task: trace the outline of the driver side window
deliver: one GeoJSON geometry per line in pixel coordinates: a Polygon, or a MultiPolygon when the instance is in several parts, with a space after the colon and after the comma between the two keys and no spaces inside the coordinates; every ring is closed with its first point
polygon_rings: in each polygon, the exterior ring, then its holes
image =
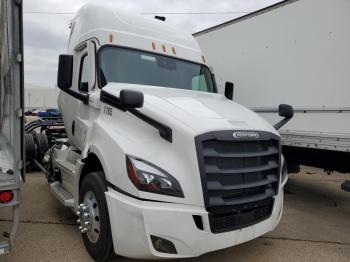
{"type": "Polygon", "coordinates": [[[88,60],[88,56],[87,54],[82,57],[80,65],[80,71],[79,86],[79,91],[81,92],[88,93],[89,83],[89,67],[88,60]]]}

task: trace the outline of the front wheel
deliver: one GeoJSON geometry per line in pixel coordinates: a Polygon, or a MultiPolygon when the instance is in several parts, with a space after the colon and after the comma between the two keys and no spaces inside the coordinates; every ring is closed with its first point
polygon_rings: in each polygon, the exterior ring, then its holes
{"type": "Polygon", "coordinates": [[[78,213],[79,217],[78,222],[82,235],[84,244],[91,257],[96,261],[108,261],[114,254],[111,230],[110,227],[110,222],[108,213],[108,209],[104,193],[108,190],[104,181],[104,172],[94,172],[94,173],[90,173],[83,179],[79,193],[79,200],[81,204],[79,206],[78,213]]]}

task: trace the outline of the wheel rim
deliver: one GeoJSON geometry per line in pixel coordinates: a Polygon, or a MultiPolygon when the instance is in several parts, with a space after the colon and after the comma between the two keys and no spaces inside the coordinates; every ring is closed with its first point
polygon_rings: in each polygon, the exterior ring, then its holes
{"type": "Polygon", "coordinates": [[[96,243],[98,241],[100,233],[100,219],[99,208],[97,200],[94,193],[91,191],[87,191],[84,197],[83,203],[79,205],[78,211],[77,214],[79,217],[78,222],[81,233],[86,233],[86,234],[88,238],[92,243],[96,243]]]}

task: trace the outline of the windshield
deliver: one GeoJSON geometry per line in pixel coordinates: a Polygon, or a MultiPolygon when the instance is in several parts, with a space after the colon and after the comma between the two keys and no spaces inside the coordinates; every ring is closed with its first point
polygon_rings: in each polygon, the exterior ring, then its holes
{"type": "Polygon", "coordinates": [[[110,47],[104,47],[100,53],[100,79],[102,87],[110,82],[135,84],[157,86],[172,88],[183,89],[207,92],[215,92],[212,77],[208,67],[203,65],[174,58],[141,51],[124,48],[110,47]]]}

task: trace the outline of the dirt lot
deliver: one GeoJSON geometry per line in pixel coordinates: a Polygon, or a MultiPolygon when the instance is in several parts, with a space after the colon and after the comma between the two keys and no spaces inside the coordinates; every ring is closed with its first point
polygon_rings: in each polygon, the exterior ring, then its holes
{"type": "MultiPolygon", "coordinates": [[[[198,258],[181,261],[281,261],[350,261],[350,194],[340,191],[340,185],[346,178],[350,180],[350,175],[335,174],[328,176],[318,169],[303,168],[301,174],[291,176],[286,188],[284,213],[280,224],[274,231],[260,238],[238,246],[204,255],[198,258]]],[[[16,248],[10,255],[0,256],[0,261],[12,262],[33,261],[91,261],[83,246],[79,232],[75,223],[75,218],[69,209],[62,207],[56,199],[50,193],[44,177],[41,173],[33,173],[27,175],[27,182],[24,187],[21,221],[17,237],[16,248]]],[[[0,233],[8,229],[9,212],[1,210],[0,217],[0,233]]],[[[132,261],[120,257],[117,261],[132,261]]]]}

